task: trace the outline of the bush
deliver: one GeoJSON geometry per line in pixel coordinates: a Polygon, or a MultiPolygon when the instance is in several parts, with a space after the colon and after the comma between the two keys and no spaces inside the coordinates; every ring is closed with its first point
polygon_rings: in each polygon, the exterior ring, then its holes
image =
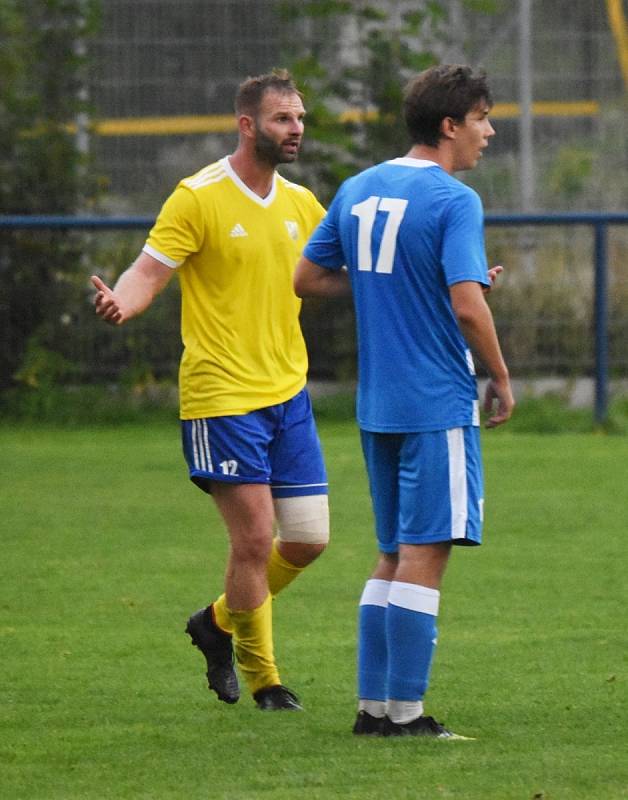
{"type": "MultiPolygon", "coordinates": [[[[80,45],[93,28],[95,3],[91,0],[66,0],[62,3],[39,0],[0,0],[0,141],[0,214],[72,214],[85,207],[93,193],[87,158],[73,129],[86,107],[82,92],[86,59],[80,54],[80,45]]],[[[0,305],[0,388],[12,385],[14,373],[22,362],[32,338],[41,346],[53,352],[55,346],[48,338],[60,306],[74,286],[73,277],[81,268],[81,243],[78,234],[63,230],[0,230],[0,283],[3,299],[0,305]]]]}
{"type": "MultiPolygon", "coordinates": [[[[177,391],[173,383],[149,381],[144,384],[122,386],[78,386],[72,387],[50,386],[39,387],[23,386],[0,393],[0,424],[48,425],[66,427],[79,427],[120,425],[138,423],[159,423],[176,424],[178,419],[177,391]]],[[[511,420],[496,432],[557,434],[602,432],[620,435],[628,434],[628,398],[618,399],[611,404],[608,419],[603,427],[596,426],[592,409],[571,409],[564,398],[558,395],[547,395],[541,398],[524,397],[519,403],[511,420]]],[[[345,422],[355,419],[355,395],[353,391],[343,390],[313,397],[314,414],[319,423],[345,422]]]]}

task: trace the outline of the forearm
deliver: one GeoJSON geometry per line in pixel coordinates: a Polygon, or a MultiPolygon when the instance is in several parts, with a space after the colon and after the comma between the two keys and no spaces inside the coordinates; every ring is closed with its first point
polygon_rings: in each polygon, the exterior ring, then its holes
{"type": "Polygon", "coordinates": [[[494,427],[507,421],[512,413],[515,404],[508,370],[501,351],[491,311],[485,300],[480,284],[472,282],[461,282],[450,287],[452,306],[460,328],[468,344],[488,372],[490,379],[487,385],[483,409],[491,415],[486,423],[488,427],[494,427]]]}
{"type": "Polygon", "coordinates": [[[490,308],[485,304],[479,304],[472,313],[458,316],[459,325],[466,340],[474,353],[482,363],[491,378],[496,381],[509,381],[509,375],[508,369],[503,357],[490,308]]]}
{"type": "Polygon", "coordinates": [[[112,290],[97,276],[92,276],[92,281],[98,290],[94,301],[97,315],[110,324],[120,325],[142,313],[150,305],[157,294],[167,285],[174,271],[146,253],[141,253],[134,263],[120,277],[112,290]]]}
{"type": "Polygon", "coordinates": [[[158,283],[154,280],[148,280],[144,274],[134,264],[125,271],[119,278],[113,288],[113,293],[120,308],[123,312],[125,321],[141,314],[148,308],[161,289],[158,283]]]}
{"type": "Polygon", "coordinates": [[[333,271],[325,270],[326,274],[315,283],[311,285],[310,291],[305,295],[301,296],[339,297],[349,295],[351,291],[350,283],[347,271],[343,270],[333,271]]]}
{"type": "Polygon", "coordinates": [[[452,285],[450,291],[452,307],[460,328],[468,344],[487,370],[491,378],[498,380],[508,380],[508,371],[500,347],[491,311],[486,301],[480,284],[468,281],[452,285]]]}
{"type": "Polygon", "coordinates": [[[351,290],[349,277],[346,269],[330,270],[319,266],[305,258],[301,258],[295,270],[294,283],[295,294],[300,297],[336,297],[348,295],[351,290]]]}

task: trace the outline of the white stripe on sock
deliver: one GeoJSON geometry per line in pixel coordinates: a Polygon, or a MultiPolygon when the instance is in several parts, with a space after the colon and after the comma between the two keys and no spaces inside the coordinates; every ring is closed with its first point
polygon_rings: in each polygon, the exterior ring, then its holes
{"type": "Polygon", "coordinates": [[[391,582],[379,579],[369,579],[366,583],[360,601],[360,605],[371,605],[383,607],[387,607],[391,582]]]}
{"type": "Polygon", "coordinates": [[[436,616],[438,615],[440,592],[435,589],[405,582],[392,581],[388,598],[388,602],[399,607],[436,616]]]}

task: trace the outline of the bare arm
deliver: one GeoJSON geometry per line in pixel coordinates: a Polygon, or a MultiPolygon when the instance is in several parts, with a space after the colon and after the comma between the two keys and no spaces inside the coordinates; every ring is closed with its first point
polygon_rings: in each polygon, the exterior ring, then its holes
{"type": "Polygon", "coordinates": [[[135,261],[120,277],[112,290],[96,274],[90,278],[97,290],[94,300],[96,314],[107,322],[118,325],[122,324],[146,310],[155,298],[166,287],[175,271],[143,251],[135,261]]]}
{"type": "Polygon", "coordinates": [[[294,285],[295,293],[300,297],[310,297],[317,296],[336,297],[350,294],[350,283],[347,271],[343,269],[337,270],[331,270],[321,267],[302,256],[296,267],[294,278],[294,285]]]}
{"type": "Polygon", "coordinates": [[[475,282],[466,281],[450,286],[450,292],[453,308],[464,336],[487,370],[490,378],[487,386],[484,404],[485,410],[490,414],[496,401],[497,407],[487,423],[487,427],[494,427],[507,421],[511,414],[515,405],[508,370],[502,355],[491,311],[485,300],[481,285],[475,282]]]}

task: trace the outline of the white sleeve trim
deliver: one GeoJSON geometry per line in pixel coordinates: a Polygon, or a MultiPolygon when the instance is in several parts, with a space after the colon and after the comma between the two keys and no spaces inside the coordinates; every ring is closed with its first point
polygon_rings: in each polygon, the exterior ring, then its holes
{"type": "Polygon", "coordinates": [[[182,261],[176,261],[159,252],[149,245],[145,244],[142,249],[146,253],[170,268],[175,269],[183,263],[182,261]]]}

